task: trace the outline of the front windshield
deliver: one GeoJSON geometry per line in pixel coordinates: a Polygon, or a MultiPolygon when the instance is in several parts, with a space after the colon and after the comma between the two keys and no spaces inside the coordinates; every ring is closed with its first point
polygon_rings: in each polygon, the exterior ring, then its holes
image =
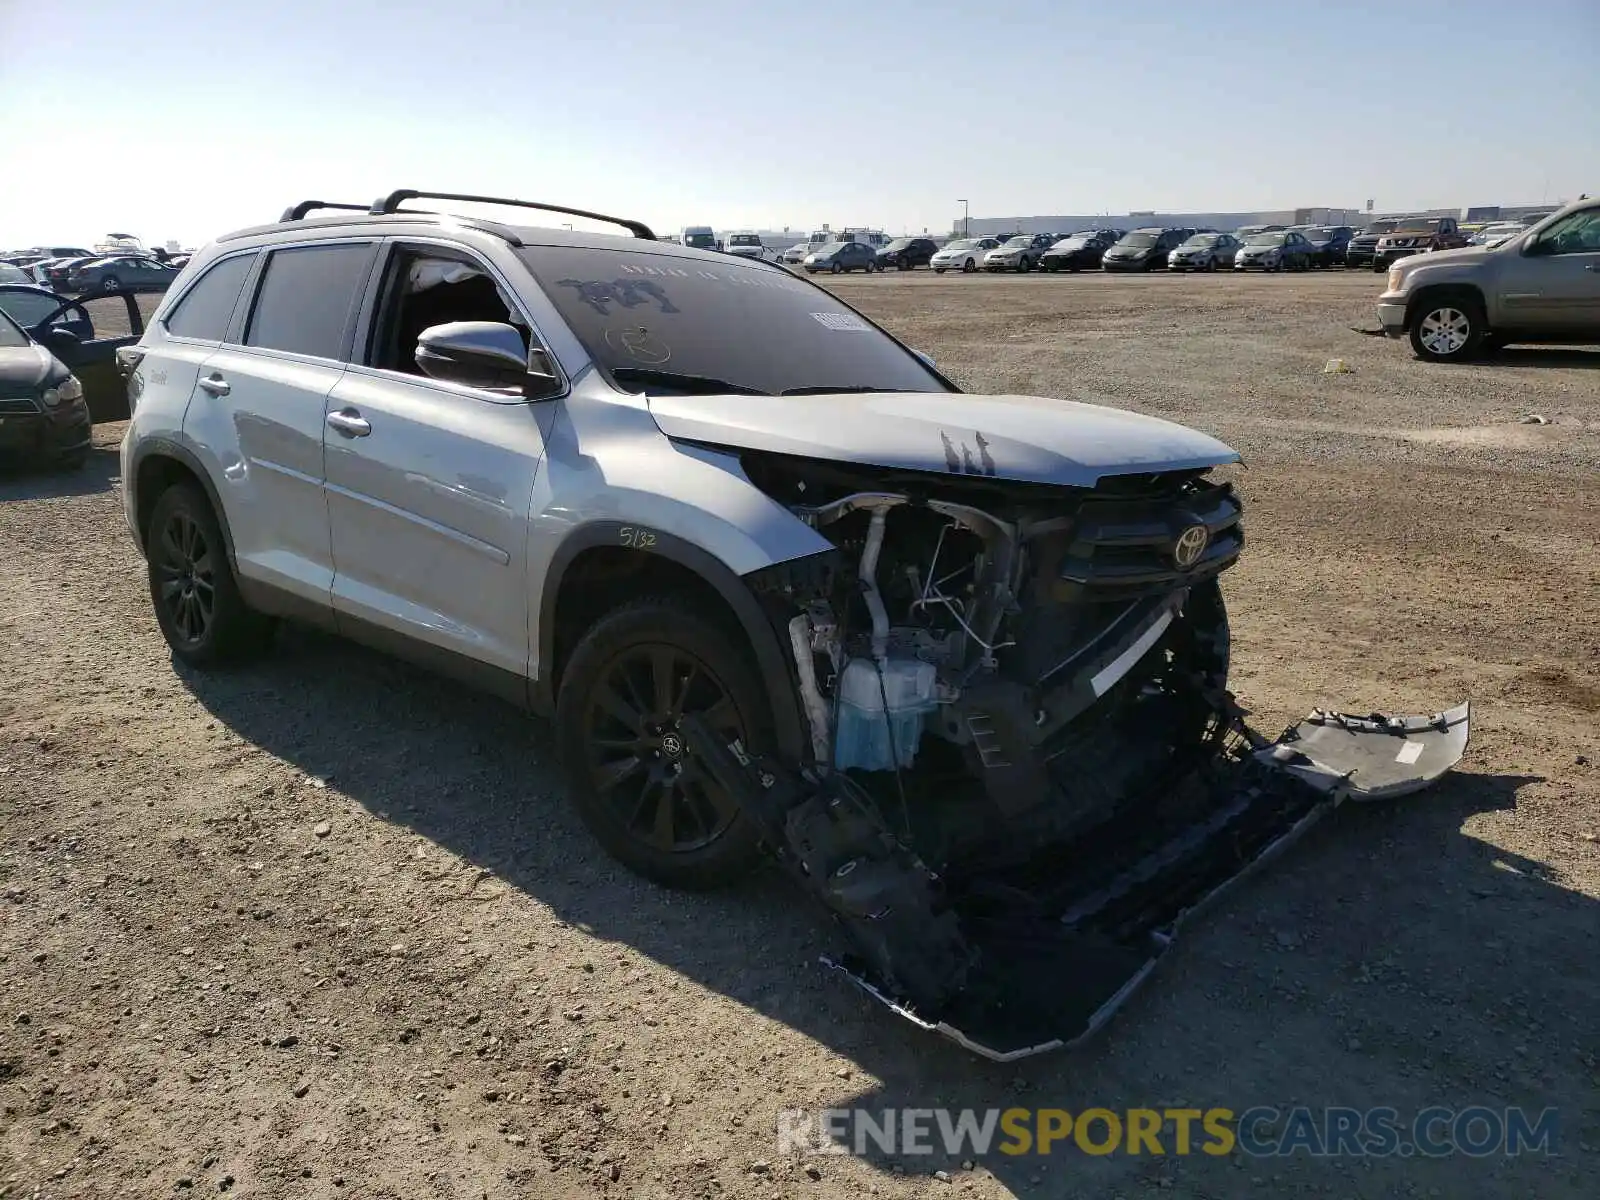
{"type": "Polygon", "coordinates": [[[1004,245],[1020,247],[1026,247],[1031,245],[1033,239],[1028,235],[1017,235],[1007,240],[1004,245]]]}
{"type": "Polygon", "coordinates": [[[1152,233],[1132,233],[1122,239],[1119,245],[1126,248],[1140,249],[1152,247],[1157,243],[1159,235],[1152,233]]]}
{"type": "Polygon", "coordinates": [[[0,311],[0,348],[12,349],[25,347],[29,344],[29,340],[22,330],[4,311],[0,311]]]}
{"type": "Polygon", "coordinates": [[[1197,248],[1206,248],[1215,245],[1219,235],[1210,234],[1192,236],[1183,243],[1184,247],[1197,248]]]}
{"type": "Polygon", "coordinates": [[[883,248],[890,250],[898,250],[908,248],[911,246],[913,239],[906,238],[894,239],[883,248]]]}
{"type": "Polygon", "coordinates": [[[760,238],[752,234],[734,234],[730,239],[730,244],[734,246],[758,246],[762,245],[760,238]]]}
{"type": "Polygon", "coordinates": [[[20,268],[7,264],[0,264],[0,284],[30,284],[34,281],[29,274],[20,268]]]}
{"type": "Polygon", "coordinates": [[[683,244],[689,247],[703,249],[715,249],[715,236],[709,233],[693,233],[684,235],[683,244]]]}
{"type": "Polygon", "coordinates": [[[1250,235],[1246,240],[1246,245],[1272,247],[1282,246],[1286,240],[1286,234],[1281,232],[1265,232],[1250,235]]]}
{"type": "Polygon", "coordinates": [[[1441,226],[1441,222],[1437,220],[1415,219],[1398,223],[1393,231],[1397,232],[1418,233],[1430,233],[1437,232],[1441,226]]]}
{"type": "Polygon", "coordinates": [[[819,255],[830,255],[835,253],[841,249],[845,243],[836,241],[825,244],[816,248],[814,252],[819,255]]]}
{"type": "Polygon", "coordinates": [[[969,238],[948,243],[944,248],[945,251],[958,251],[973,248],[977,243],[969,238]]]}
{"type": "Polygon", "coordinates": [[[1087,244],[1091,239],[1090,235],[1077,234],[1066,237],[1055,243],[1053,248],[1077,248],[1087,244]]]}
{"type": "Polygon", "coordinates": [[[751,392],[770,395],[802,389],[944,392],[950,390],[920,359],[822,289],[783,271],[733,257],[715,266],[646,250],[531,245],[518,253],[589,354],[618,387],[631,392],[751,392]]]}

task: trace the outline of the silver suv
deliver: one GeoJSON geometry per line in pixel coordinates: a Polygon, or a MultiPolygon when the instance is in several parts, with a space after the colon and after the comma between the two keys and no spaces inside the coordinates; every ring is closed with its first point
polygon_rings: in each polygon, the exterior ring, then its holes
{"type": "Polygon", "coordinates": [[[1465,361],[1480,351],[1513,342],[1558,343],[1600,343],[1600,200],[1587,198],[1546,217],[1527,232],[1487,245],[1403,257],[1388,269],[1387,287],[1376,303],[1379,321],[1390,337],[1408,336],[1415,353],[1426,361],[1465,361]]]}
{"type": "MultiPolygon", "coordinates": [[[[1051,1040],[986,1006],[1014,984],[975,982],[1012,955],[983,937],[1036,925],[1045,906],[1101,933],[1039,935],[1052,966],[1015,977],[1047,1007],[1079,987],[1065,1022],[1098,1022],[1167,941],[1181,912],[1349,791],[1350,765],[1316,777],[1299,749],[1256,766],[1226,691],[1229,628],[1217,581],[1243,547],[1238,499],[1206,472],[1238,456],[1212,437],[1132,412],[1029,396],[965,396],[928,361],[825,290],[779,266],[659,242],[643,224],[609,217],[632,237],[585,234],[404,209],[408,199],[484,200],[400,191],[357,213],[312,217],[316,202],[218,240],[193,258],[138,345],[119,352],[134,410],[122,451],[127,519],[144,554],[158,623],[178,660],[205,668],[265,650],[276,618],[298,618],[456,674],[554,719],[575,805],[599,841],[623,863],[665,884],[701,888],[736,878],[765,847],[852,931],[868,960],[857,980],[930,1021],[965,1012],[963,1040],[1006,1054],[1051,1040]]],[[[1465,734],[1465,716],[1416,729],[1445,740],[1381,779],[1388,791],[1447,769],[1465,734]]],[[[1399,726],[1379,731],[1386,762],[1399,726]]]]}

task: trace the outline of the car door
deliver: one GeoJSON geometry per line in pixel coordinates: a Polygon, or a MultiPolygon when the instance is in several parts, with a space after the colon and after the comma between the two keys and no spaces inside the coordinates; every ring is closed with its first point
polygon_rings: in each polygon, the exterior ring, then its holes
{"type": "Polygon", "coordinates": [[[1574,212],[1550,225],[1537,235],[1524,238],[1521,246],[1505,248],[1500,281],[1500,304],[1505,328],[1575,338],[1591,337],[1600,342],[1600,207],[1574,212]]]}
{"type": "MultiPolygon", "coordinates": [[[[75,300],[43,293],[50,310],[40,315],[35,307],[30,333],[79,379],[92,421],[97,423],[125,419],[130,415],[126,386],[116,367],[116,350],[139,343],[144,329],[143,316],[135,297],[126,293],[75,300]]],[[[0,307],[5,307],[4,297],[0,295],[0,307]]]]}
{"type": "Polygon", "coordinates": [[[344,372],[359,302],[377,253],[378,239],[368,237],[268,247],[254,267],[242,316],[234,321],[227,339],[203,360],[183,429],[208,457],[231,532],[238,569],[243,579],[300,600],[308,615],[329,619],[333,571],[323,479],[323,437],[327,396],[344,372]]]}
{"type": "Polygon", "coordinates": [[[514,314],[523,330],[533,329],[525,311],[504,304],[514,291],[495,267],[460,247],[397,239],[386,247],[385,263],[364,304],[365,346],[331,393],[325,443],[328,505],[334,566],[333,605],[341,632],[412,654],[422,648],[437,667],[480,663],[494,669],[488,680],[520,688],[529,668],[527,564],[527,524],[535,478],[543,460],[545,432],[555,405],[434,380],[421,373],[413,358],[418,334],[426,327],[456,320],[479,320],[514,314]]]}

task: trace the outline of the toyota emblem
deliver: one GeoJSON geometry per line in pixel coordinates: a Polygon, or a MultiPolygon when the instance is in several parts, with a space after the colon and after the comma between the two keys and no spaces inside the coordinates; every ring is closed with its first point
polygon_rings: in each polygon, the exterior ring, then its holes
{"type": "Polygon", "coordinates": [[[1173,550],[1173,558],[1177,567],[1182,570],[1187,570],[1195,566],[1204,554],[1209,542],[1209,530],[1203,525],[1196,524],[1187,528],[1178,538],[1173,550]]]}

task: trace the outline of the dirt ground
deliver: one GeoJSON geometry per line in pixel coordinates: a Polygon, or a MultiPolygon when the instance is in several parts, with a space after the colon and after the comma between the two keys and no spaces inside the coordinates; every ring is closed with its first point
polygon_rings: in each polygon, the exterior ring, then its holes
{"type": "Polygon", "coordinates": [[[1429,712],[1470,697],[1477,722],[1463,768],[1434,791],[1391,806],[1344,810],[1185,932],[1141,995],[1086,1049],[997,1067],[895,1020],[817,967],[838,936],[774,876],[718,896],[676,896],[635,880],[601,856],[565,804],[546,731],[506,708],[346,644],[291,631],[266,665],[213,678],[175,669],[159,636],[121,517],[113,425],[84,473],[0,475],[0,1196],[514,1197],[589,1194],[689,1197],[1112,1196],[1591,1197],[1600,1130],[1600,765],[1600,352],[1511,349],[1478,366],[1429,367],[1400,345],[1364,335],[1377,280],[1365,273],[1284,277],[850,277],[838,290],[937,361],[967,389],[1094,399],[1182,419],[1237,445],[1250,545],[1224,583],[1235,625],[1235,690],[1270,732],[1316,705],[1429,712]],[[1558,1156],[1347,1159],[1139,1156],[909,1161],[780,1155],[773,1130],[781,1109],[833,1107],[1228,1107],[1286,1105],[1558,1107],[1558,1156]]]}

